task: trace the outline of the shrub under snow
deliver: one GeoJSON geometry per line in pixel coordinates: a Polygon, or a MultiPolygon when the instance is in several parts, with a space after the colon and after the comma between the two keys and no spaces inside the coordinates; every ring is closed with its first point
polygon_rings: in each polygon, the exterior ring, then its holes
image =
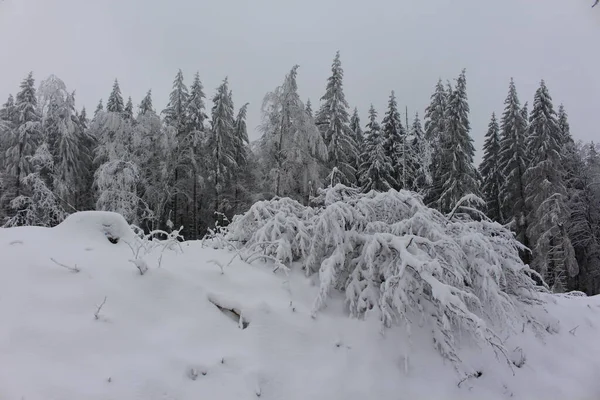
{"type": "Polygon", "coordinates": [[[265,255],[287,264],[298,260],[307,275],[319,273],[320,289],[314,304],[314,314],[326,305],[329,292],[333,289],[344,290],[350,315],[360,318],[375,312],[385,327],[399,322],[409,330],[414,324],[430,326],[435,346],[443,356],[453,361],[458,368],[459,360],[455,335],[456,331],[467,332],[479,343],[490,345],[503,358],[508,359],[508,355],[496,332],[521,326],[523,322],[523,305],[539,301],[531,270],[519,258],[520,245],[509,230],[494,222],[473,220],[464,214],[450,218],[424,205],[420,197],[412,192],[391,190],[385,193],[372,192],[365,194],[341,185],[323,191],[315,200],[312,208],[287,198],[258,202],[245,214],[234,218],[226,234],[227,240],[240,242],[247,249],[253,252],[260,248],[265,255]]]}

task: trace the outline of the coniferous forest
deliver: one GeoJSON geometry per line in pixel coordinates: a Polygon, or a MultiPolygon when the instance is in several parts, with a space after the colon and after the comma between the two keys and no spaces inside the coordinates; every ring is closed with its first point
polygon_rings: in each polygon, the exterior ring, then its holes
{"type": "Polygon", "coordinates": [[[508,82],[504,109],[491,115],[480,166],[474,163],[475,150],[469,120],[468,77],[464,69],[452,82],[432,82],[431,104],[420,113],[406,115],[392,89],[385,109],[356,110],[344,96],[342,60],[336,54],[318,106],[301,100],[297,85],[298,65],[282,76],[282,83],[264,96],[260,139],[250,143],[246,126],[247,104],[235,97],[227,78],[216,88],[206,89],[197,73],[187,82],[181,70],[176,73],[166,109],[156,110],[150,90],[142,100],[123,96],[117,79],[93,111],[77,107],[75,92],[56,76],[36,81],[30,72],[0,108],[0,224],[6,227],[28,225],[55,226],[73,211],[104,210],[121,213],[128,221],[148,231],[159,228],[168,231],[181,228],[186,239],[201,239],[211,228],[227,225],[234,215],[246,212],[254,202],[286,196],[308,206],[323,188],[339,184],[365,191],[409,190],[418,193],[427,205],[445,214],[453,214],[459,205],[474,218],[486,218],[508,227],[523,245],[520,256],[557,292],[580,290],[590,295],[600,291],[600,146],[575,141],[570,132],[567,110],[551,97],[550,90],[541,79],[532,104],[520,103],[516,81],[508,82]],[[368,117],[361,122],[359,111],[368,117]]]}

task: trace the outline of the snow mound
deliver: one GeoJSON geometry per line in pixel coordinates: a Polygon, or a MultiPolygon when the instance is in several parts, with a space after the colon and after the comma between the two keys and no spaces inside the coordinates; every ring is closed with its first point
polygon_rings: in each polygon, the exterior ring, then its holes
{"type": "Polygon", "coordinates": [[[89,239],[104,239],[116,245],[121,240],[132,242],[137,238],[130,226],[121,215],[113,212],[97,211],[85,211],[75,213],[70,215],[60,224],[53,229],[71,234],[81,235],[89,239]]]}
{"type": "Polygon", "coordinates": [[[143,275],[131,264],[132,248],[120,242],[132,234],[123,219],[109,213],[82,213],[54,229],[27,227],[0,230],[0,400],[122,400],[262,399],[319,400],[397,399],[400,392],[404,398],[449,399],[589,399],[600,398],[600,382],[596,379],[600,364],[600,297],[553,296],[542,293],[544,307],[530,307],[531,321],[502,341],[514,366],[514,374],[497,362],[494,353],[457,339],[463,361],[475,372],[463,377],[433,349],[430,327],[415,322],[411,336],[400,326],[390,326],[381,336],[380,321],[367,313],[364,319],[350,318],[341,292],[331,287],[327,306],[312,319],[313,303],[321,289],[298,268],[272,270],[271,259],[266,263],[241,253],[203,247],[202,242],[182,242],[180,251],[162,251],[159,245],[144,253],[148,269],[143,275]],[[106,224],[111,235],[121,238],[116,245],[106,240],[106,224]],[[69,266],[78,266],[77,274],[50,260],[69,266]]]}

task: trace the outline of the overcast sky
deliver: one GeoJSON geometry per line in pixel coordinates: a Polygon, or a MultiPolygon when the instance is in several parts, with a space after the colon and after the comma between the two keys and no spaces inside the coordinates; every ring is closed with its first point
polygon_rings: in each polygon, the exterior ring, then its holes
{"type": "Polygon", "coordinates": [[[32,69],[38,81],[54,73],[77,91],[78,106],[85,105],[92,112],[101,97],[106,101],[115,77],[119,79],[124,97],[131,95],[136,106],[147,90],[152,88],[155,108],[159,111],[165,106],[175,73],[181,67],[189,84],[195,71],[199,71],[209,99],[224,76],[229,77],[236,107],[250,101],[248,124],[251,138],[259,137],[256,128],[260,122],[260,106],[265,93],[281,83],[284,76],[295,63],[299,64],[299,91],[304,100],[311,98],[315,110],[324,89],[335,51],[340,49],[345,76],[345,92],[349,105],[358,107],[364,125],[369,104],[373,103],[382,117],[391,90],[395,90],[401,107],[408,106],[410,115],[423,111],[438,79],[453,79],[466,67],[473,136],[479,153],[491,112],[501,113],[510,77],[515,78],[521,101],[531,101],[541,78],[546,80],[556,105],[563,101],[568,111],[574,137],[585,140],[600,140],[600,9],[591,9],[591,0],[229,0],[0,0],[0,101],[18,90],[19,81],[32,69]]]}

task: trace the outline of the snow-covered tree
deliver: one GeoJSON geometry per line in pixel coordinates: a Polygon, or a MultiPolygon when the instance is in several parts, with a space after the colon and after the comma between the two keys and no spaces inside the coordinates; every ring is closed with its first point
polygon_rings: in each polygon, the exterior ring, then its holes
{"type": "Polygon", "coordinates": [[[133,111],[133,103],[131,97],[128,97],[128,100],[124,108],[123,114],[124,118],[130,121],[133,121],[133,116],[134,118],[133,111]]]}
{"type": "Polygon", "coordinates": [[[500,128],[494,112],[487,131],[483,148],[484,153],[482,162],[479,167],[479,171],[482,178],[482,184],[481,191],[486,203],[487,216],[491,219],[498,222],[503,222],[502,207],[500,188],[504,180],[501,168],[500,159],[500,128]]]}
{"type": "Polygon", "coordinates": [[[441,139],[446,131],[446,106],[448,99],[448,94],[443,84],[441,78],[437,84],[434,92],[431,97],[431,101],[425,112],[425,137],[432,149],[432,157],[431,168],[432,184],[425,196],[426,204],[431,205],[435,205],[439,199],[442,191],[442,178],[441,157],[442,153],[441,148],[441,139]]]}
{"type": "Polygon", "coordinates": [[[109,97],[107,102],[106,109],[109,112],[120,113],[124,113],[124,103],[119,84],[117,79],[115,79],[112,91],[109,97]]]}
{"type": "Polygon", "coordinates": [[[332,66],[332,74],[328,79],[325,93],[321,99],[322,103],[316,118],[317,123],[321,131],[323,138],[328,150],[328,170],[331,171],[335,169],[339,171],[338,178],[331,184],[344,183],[355,183],[355,178],[356,170],[354,166],[354,162],[358,154],[357,146],[354,133],[349,126],[350,118],[348,111],[349,106],[345,98],[343,90],[343,70],[341,64],[339,50],[334,59],[332,66]]]}
{"type": "Polygon", "coordinates": [[[354,139],[357,146],[357,154],[353,162],[353,166],[356,172],[356,181],[360,186],[360,173],[361,157],[363,150],[364,138],[360,120],[356,106],[350,120],[350,128],[354,135],[354,139]]]}
{"type": "Polygon", "coordinates": [[[505,102],[505,106],[501,121],[500,158],[499,162],[502,179],[500,187],[500,192],[503,223],[511,223],[511,228],[516,234],[517,239],[523,244],[528,245],[527,230],[527,213],[525,201],[525,180],[524,175],[529,164],[526,140],[527,136],[527,105],[521,108],[517,93],[515,82],[512,78],[509,85],[509,91],[505,102]]]}
{"type": "Polygon", "coordinates": [[[181,163],[183,160],[183,149],[180,145],[185,139],[188,134],[188,123],[186,110],[189,100],[189,92],[187,87],[184,82],[183,74],[180,68],[175,77],[167,106],[162,112],[165,124],[171,127],[175,130],[175,144],[174,153],[170,156],[174,159],[171,164],[173,168],[172,197],[172,218],[171,222],[176,226],[184,225],[181,222],[184,217],[180,204],[186,202],[181,195],[185,190],[185,181],[181,179],[184,174],[181,163]]]}
{"type": "Polygon", "coordinates": [[[433,156],[431,144],[426,138],[421,123],[418,112],[416,114],[411,128],[410,137],[410,141],[411,147],[408,153],[409,157],[409,171],[411,171],[411,189],[419,193],[425,194],[426,190],[432,185],[431,166],[433,156]]]}
{"type": "Polygon", "coordinates": [[[533,253],[532,266],[545,278],[547,283],[557,291],[564,290],[565,278],[576,276],[579,271],[572,244],[568,236],[566,223],[569,213],[566,190],[563,179],[564,173],[561,157],[561,135],[550,95],[543,80],[535,95],[530,121],[530,131],[527,145],[528,153],[532,155],[530,166],[525,174],[525,182],[526,202],[529,209],[528,220],[529,224],[527,232],[530,239],[533,253]]]}
{"type": "Polygon", "coordinates": [[[372,104],[369,110],[369,122],[366,126],[365,137],[363,143],[363,151],[361,155],[362,164],[361,162],[359,175],[360,179],[361,190],[366,193],[372,190],[381,191],[387,191],[397,186],[397,183],[394,177],[394,170],[392,161],[386,152],[384,139],[382,131],[377,119],[377,113],[372,104]]]}
{"type": "Polygon", "coordinates": [[[360,120],[358,113],[358,109],[355,107],[352,115],[350,121],[350,128],[354,135],[355,142],[359,145],[362,144],[364,138],[360,120]]]}
{"type": "Polygon", "coordinates": [[[208,131],[205,126],[205,122],[208,118],[205,107],[205,95],[203,86],[198,72],[196,72],[193,82],[190,88],[190,92],[186,109],[187,130],[185,138],[179,143],[182,154],[180,158],[184,165],[182,169],[188,169],[185,191],[187,192],[188,204],[191,210],[188,214],[189,227],[187,236],[193,239],[197,237],[200,224],[201,224],[200,209],[204,198],[208,199],[209,195],[202,192],[205,187],[206,170],[208,169],[208,162],[206,155],[203,151],[203,146],[208,138],[208,131]]]}
{"type": "Polygon", "coordinates": [[[165,123],[174,127],[177,131],[179,136],[185,133],[185,129],[187,121],[186,116],[186,109],[188,104],[189,94],[188,89],[184,82],[183,72],[179,70],[173,82],[173,87],[169,97],[169,102],[167,106],[163,111],[165,123]]]}
{"type": "Polygon", "coordinates": [[[61,222],[65,218],[67,214],[61,204],[62,202],[53,192],[48,186],[41,172],[43,170],[51,169],[53,164],[53,158],[45,142],[44,143],[37,148],[35,153],[30,160],[33,168],[32,172],[23,178],[22,183],[26,188],[25,193],[14,198],[11,202],[11,208],[17,211],[11,218],[7,220],[4,226],[9,227],[25,225],[30,226],[38,226],[51,227],[56,225],[61,222]]]}
{"type": "Polygon", "coordinates": [[[211,112],[211,130],[209,136],[208,149],[210,153],[211,165],[211,170],[214,188],[214,210],[217,212],[223,212],[223,200],[222,196],[225,188],[226,182],[231,176],[236,166],[235,154],[234,119],[234,109],[228,86],[228,80],[226,77],[218,88],[213,99],[213,106],[211,112]]]}
{"type": "Polygon", "coordinates": [[[142,100],[139,106],[138,116],[140,115],[144,115],[149,112],[154,112],[152,101],[152,93],[149,89],[146,95],[142,100]]]}
{"type": "Polygon", "coordinates": [[[403,127],[400,114],[398,110],[397,103],[394,91],[392,91],[388,103],[388,107],[383,119],[381,128],[385,151],[388,158],[392,160],[394,171],[394,179],[397,183],[395,189],[402,188],[407,189],[410,181],[410,176],[407,153],[410,150],[406,131],[403,127]]]}
{"type": "Polygon", "coordinates": [[[232,214],[236,214],[245,211],[247,208],[250,197],[252,175],[248,173],[248,167],[250,155],[250,150],[248,146],[249,141],[248,137],[246,121],[248,102],[239,109],[234,126],[234,155],[235,167],[233,171],[233,175],[231,180],[232,192],[232,214]]]}
{"type": "Polygon", "coordinates": [[[314,188],[319,185],[322,161],[327,159],[327,149],[313,119],[306,112],[305,107],[299,97],[296,78],[298,66],[294,66],[286,76],[283,84],[265,96],[262,107],[262,122],[260,129],[263,134],[257,145],[262,172],[263,186],[266,192],[265,196],[289,196],[306,203],[314,188]]]}
{"type": "Polygon", "coordinates": [[[98,104],[94,112],[94,118],[99,114],[97,113],[104,111],[103,103],[102,99],[100,99],[98,104]]]}
{"type": "MultiPolygon", "coordinates": [[[[528,318],[518,311],[526,305],[539,301],[531,276],[536,274],[519,259],[520,245],[509,230],[496,223],[485,220],[451,219],[423,205],[421,198],[407,191],[370,192],[365,195],[354,189],[339,185],[322,191],[315,201],[315,207],[305,207],[288,197],[255,203],[246,214],[235,217],[224,238],[245,244],[241,250],[253,257],[267,257],[279,268],[301,265],[307,275],[318,275],[320,282],[319,292],[313,306],[313,315],[318,316],[319,310],[327,304],[330,291],[337,289],[345,293],[346,303],[352,316],[357,318],[378,317],[385,328],[398,323],[405,327],[409,336],[412,329],[431,332],[434,347],[461,372],[461,357],[456,337],[466,335],[506,360],[507,352],[498,336],[521,330],[528,318]]],[[[532,325],[538,322],[531,316],[532,325]]]]}
{"type": "Polygon", "coordinates": [[[473,140],[470,135],[469,110],[466,87],[466,73],[464,69],[457,80],[456,87],[449,96],[446,108],[446,130],[442,136],[440,149],[441,155],[441,163],[439,167],[441,171],[442,190],[437,205],[442,212],[450,212],[461,198],[469,194],[479,194],[478,173],[473,163],[475,150],[473,144],[473,140]]]}
{"type": "Polygon", "coordinates": [[[312,105],[310,99],[308,99],[306,103],[306,108],[305,106],[306,112],[309,116],[309,117],[313,118],[313,114],[312,105]]]}
{"type": "Polygon", "coordinates": [[[204,131],[204,125],[205,121],[208,117],[206,114],[204,89],[198,71],[194,76],[194,80],[190,88],[190,93],[186,107],[187,121],[190,131],[195,131],[199,132],[204,131]]]}
{"type": "Polygon", "coordinates": [[[34,154],[41,140],[41,118],[37,106],[36,90],[34,86],[35,82],[32,73],[29,73],[27,77],[23,80],[20,86],[20,90],[16,97],[16,101],[14,111],[15,115],[14,128],[11,134],[5,160],[8,174],[14,181],[14,189],[13,198],[20,196],[23,188],[22,180],[33,171],[31,158],[34,154]]]}

